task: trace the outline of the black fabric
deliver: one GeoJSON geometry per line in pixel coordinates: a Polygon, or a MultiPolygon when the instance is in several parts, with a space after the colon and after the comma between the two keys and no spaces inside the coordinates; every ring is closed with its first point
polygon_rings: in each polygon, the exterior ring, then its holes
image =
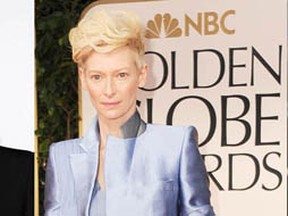
{"type": "Polygon", "coordinates": [[[125,138],[132,138],[136,137],[140,135],[145,131],[146,127],[146,123],[142,120],[138,111],[136,111],[121,127],[121,131],[124,139],[125,138]]]}
{"type": "Polygon", "coordinates": [[[34,216],[34,154],[28,151],[12,149],[3,147],[0,146],[0,211],[0,216],[34,216]]]}

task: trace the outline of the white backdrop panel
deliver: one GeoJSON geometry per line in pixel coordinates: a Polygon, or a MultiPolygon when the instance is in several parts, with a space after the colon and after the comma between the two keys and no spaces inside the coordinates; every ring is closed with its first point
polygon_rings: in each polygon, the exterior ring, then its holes
{"type": "Polygon", "coordinates": [[[0,4],[0,24],[1,28],[0,39],[0,45],[1,49],[0,56],[1,67],[0,92],[0,99],[1,103],[0,110],[0,145],[7,147],[32,151],[34,151],[34,1],[25,1],[18,0],[14,1],[2,1],[0,4]]]}

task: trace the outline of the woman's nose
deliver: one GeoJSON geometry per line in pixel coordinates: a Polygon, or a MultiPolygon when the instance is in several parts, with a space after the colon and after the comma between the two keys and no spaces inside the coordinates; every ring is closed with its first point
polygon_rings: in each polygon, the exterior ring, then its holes
{"type": "Polygon", "coordinates": [[[115,89],[115,84],[112,78],[108,78],[105,83],[104,92],[104,94],[108,97],[113,97],[115,94],[116,87],[115,89]]]}

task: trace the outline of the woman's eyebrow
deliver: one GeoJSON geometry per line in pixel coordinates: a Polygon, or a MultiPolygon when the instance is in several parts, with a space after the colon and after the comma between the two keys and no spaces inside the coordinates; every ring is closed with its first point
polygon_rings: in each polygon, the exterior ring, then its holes
{"type": "Polygon", "coordinates": [[[86,71],[89,73],[103,73],[99,70],[94,69],[90,69],[86,71]]]}
{"type": "Polygon", "coordinates": [[[129,70],[131,68],[128,66],[124,66],[126,67],[121,67],[121,68],[114,70],[117,72],[124,70],[129,70]]]}
{"type": "MultiPolygon", "coordinates": [[[[127,66],[123,66],[125,67],[122,67],[115,69],[112,71],[111,70],[112,73],[117,72],[119,72],[123,70],[128,70],[132,67],[127,66]]],[[[88,69],[87,72],[90,73],[105,73],[105,71],[97,69],[88,69]]]]}

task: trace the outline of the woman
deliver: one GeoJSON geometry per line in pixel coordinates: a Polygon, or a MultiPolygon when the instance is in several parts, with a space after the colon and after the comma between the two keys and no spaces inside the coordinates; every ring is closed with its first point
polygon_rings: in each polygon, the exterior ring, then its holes
{"type": "Polygon", "coordinates": [[[147,74],[147,65],[143,62],[144,46],[141,26],[137,16],[131,13],[118,11],[99,11],[92,7],[79,22],[77,26],[70,31],[69,37],[73,52],[73,59],[78,65],[79,75],[83,89],[89,92],[91,101],[97,112],[96,116],[86,134],[83,138],[65,141],[51,145],[46,175],[45,204],[46,215],[77,216],[75,215],[140,216],[174,216],[178,215],[205,216],[214,215],[210,202],[210,194],[204,164],[197,148],[197,133],[194,127],[178,127],[147,124],[142,120],[136,109],[136,103],[137,89],[144,86],[147,74]]]}

